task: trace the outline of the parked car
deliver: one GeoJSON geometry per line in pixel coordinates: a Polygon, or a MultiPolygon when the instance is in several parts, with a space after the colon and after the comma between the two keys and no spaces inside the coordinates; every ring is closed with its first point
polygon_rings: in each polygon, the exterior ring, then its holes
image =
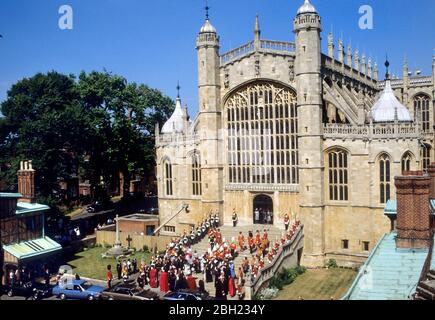
{"type": "Polygon", "coordinates": [[[106,289],[99,286],[93,285],[87,281],[83,280],[73,280],[64,284],[60,284],[53,288],[52,294],[56,296],[62,300],[68,299],[91,300],[101,299],[101,293],[106,289]]]}
{"type": "Polygon", "coordinates": [[[159,298],[158,294],[150,290],[145,290],[140,288],[136,288],[123,285],[119,285],[110,290],[102,291],[101,298],[105,300],[158,300],[159,298]]]}
{"type": "Polygon", "coordinates": [[[163,298],[163,300],[215,300],[209,294],[204,292],[200,292],[199,290],[191,290],[185,289],[187,290],[181,290],[167,293],[163,298]]]}
{"type": "Polygon", "coordinates": [[[147,214],[156,215],[160,214],[159,213],[159,209],[155,207],[153,207],[147,210],[147,214]]]}
{"type": "Polygon", "coordinates": [[[52,291],[51,287],[46,285],[37,283],[28,282],[22,285],[13,285],[15,286],[7,285],[3,286],[3,290],[9,297],[18,296],[24,297],[27,299],[39,300],[50,296],[52,291]]]}
{"type": "Polygon", "coordinates": [[[114,205],[112,201],[110,200],[106,201],[96,201],[89,205],[86,210],[90,213],[94,213],[106,210],[112,210],[114,207],[114,205]]]}

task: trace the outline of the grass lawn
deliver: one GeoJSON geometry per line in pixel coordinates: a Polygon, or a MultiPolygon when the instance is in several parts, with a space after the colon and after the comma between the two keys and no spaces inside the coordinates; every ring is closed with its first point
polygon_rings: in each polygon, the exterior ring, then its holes
{"type": "MultiPolygon", "coordinates": [[[[102,258],[102,253],[106,252],[109,249],[101,247],[94,247],[78,253],[74,254],[73,256],[67,257],[65,262],[73,268],[74,272],[80,276],[94,279],[105,280],[106,278],[107,265],[110,264],[112,265],[112,271],[116,278],[116,260],[111,258],[102,258]]],[[[142,259],[148,264],[150,260],[152,254],[150,253],[137,252],[135,255],[132,255],[128,258],[132,259],[136,257],[139,266],[142,259]]]]}
{"type": "Polygon", "coordinates": [[[350,287],[357,274],[357,271],[348,269],[335,268],[333,269],[309,269],[303,274],[297,277],[295,281],[281,290],[275,300],[297,300],[301,298],[305,300],[330,300],[331,298],[338,300],[345,294],[350,287]]]}

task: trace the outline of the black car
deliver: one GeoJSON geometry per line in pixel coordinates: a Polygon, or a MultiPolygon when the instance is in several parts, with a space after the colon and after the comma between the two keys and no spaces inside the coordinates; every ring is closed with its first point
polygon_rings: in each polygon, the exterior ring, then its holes
{"type": "Polygon", "coordinates": [[[105,300],[159,300],[158,294],[150,290],[146,290],[130,286],[123,285],[119,285],[110,290],[102,291],[101,298],[105,300]]]}
{"type": "Polygon", "coordinates": [[[209,293],[198,291],[200,290],[191,290],[185,289],[187,290],[181,290],[167,293],[163,298],[163,300],[188,300],[192,301],[201,300],[213,300],[215,299],[208,294],[209,293]]]}
{"type": "Polygon", "coordinates": [[[96,201],[87,207],[87,212],[92,213],[94,213],[107,210],[111,210],[115,207],[114,206],[113,202],[109,200],[110,201],[96,201]]]}
{"type": "Polygon", "coordinates": [[[51,287],[43,284],[29,282],[22,285],[5,285],[3,288],[4,292],[10,297],[17,296],[24,297],[27,299],[39,300],[51,296],[51,287]]]}

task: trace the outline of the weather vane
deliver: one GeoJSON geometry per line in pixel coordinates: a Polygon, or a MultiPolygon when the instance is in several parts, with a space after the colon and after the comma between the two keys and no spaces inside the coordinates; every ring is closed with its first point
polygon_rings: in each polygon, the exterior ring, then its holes
{"type": "Polygon", "coordinates": [[[205,11],[206,9],[206,18],[208,21],[209,17],[209,11],[210,7],[208,5],[208,0],[204,1],[206,2],[205,11]]]}
{"type": "Polygon", "coordinates": [[[180,98],[180,90],[181,88],[178,80],[177,84],[177,88],[176,86],[177,92],[177,97],[180,98]]]}

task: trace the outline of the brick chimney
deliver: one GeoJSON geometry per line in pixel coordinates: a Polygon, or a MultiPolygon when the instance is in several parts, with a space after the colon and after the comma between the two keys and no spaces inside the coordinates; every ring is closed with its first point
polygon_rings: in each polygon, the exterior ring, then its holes
{"type": "Polygon", "coordinates": [[[406,172],[404,176],[395,177],[395,183],[397,195],[397,233],[396,244],[397,248],[429,248],[431,240],[431,234],[429,202],[431,187],[431,177],[427,175],[423,175],[422,172],[406,172]]]}
{"type": "Polygon", "coordinates": [[[431,163],[428,167],[428,173],[430,177],[431,181],[430,190],[430,199],[435,199],[435,163],[431,163]]]}
{"type": "Polygon", "coordinates": [[[17,174],[18,174],[18,191],[22,196],[19,201],[24,202],[33,203],[35,200],[35,171],[32,166],[32,161],[30,160],[20,161],[20,169],[17,174]]]}

